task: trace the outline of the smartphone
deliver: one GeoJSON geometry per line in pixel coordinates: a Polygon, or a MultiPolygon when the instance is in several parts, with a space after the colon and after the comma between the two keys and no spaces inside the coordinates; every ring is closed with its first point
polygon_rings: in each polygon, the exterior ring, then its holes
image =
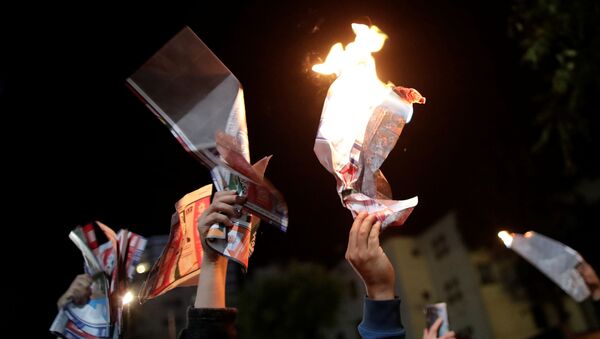
{"type": "Polygon", "coordinates": [[[449,331],[449,325],[447,311],[446,303],[438,303],[434,304],[430,304],[426,305],[425,311],[426,321],[426,327],[429,329],[438,318],[442,318],[442,323],[439,328],[437,335],[438,337],[444,334],[449,331]]]}

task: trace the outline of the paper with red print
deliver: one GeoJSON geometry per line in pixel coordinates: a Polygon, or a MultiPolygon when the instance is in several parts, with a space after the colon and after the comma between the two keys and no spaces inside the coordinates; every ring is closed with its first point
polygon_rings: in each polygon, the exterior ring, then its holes
{"type": "Polygon", "coordinates": [[[143,302],[163,294],[178,286],[191,286],[197,284],[202,261],[202,247],[197,225],[199,218],[209,205],[213,186],[209,184],[186,195],[175,204],[176,210],[171,219],[171,229],[168,242],[160,257],[150,270],[139,294],[139,301],[143,302]]]}
{"type": "Polygon", "coordinates": [[[338,193],[344,206],[350,210],[355,217],[360,211],[376,215],[383,227],[390,225],[402,225],[418,202],[417,196],[407,200],[393,200],[390,186],[380,169],[382,164],[394,147],[406,123],[411,120],[413,112],[412,103],[424,103],[425,99],[416,90],[402,87],[391,87],[386,97],[376,105],[367,107],[352,104],[353,96],[344,92],[344,88],[335,88],[335,82],[331,86],[323,108],[320,124],[314,147],[314,151],[321,164],[336,177],[338,193]],[[344,128],[344,121],[352,121],[348,128],[344,128]],[[367,110],[368,115],[356,110],[367,110]],[[340,111],[340,107],[347,108],[340,111]]]}

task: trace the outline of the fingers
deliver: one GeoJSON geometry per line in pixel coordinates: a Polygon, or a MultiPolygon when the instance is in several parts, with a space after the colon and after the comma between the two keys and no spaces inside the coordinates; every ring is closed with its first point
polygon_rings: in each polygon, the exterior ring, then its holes
{"type": "Polygon", "coordinates": [[[443,321],[441,317],[438,317],[431,327],[430,327],[429,331],[432,333],[437,334],[440,326],[441,326],[442,322],[443,321]]]}
{"type": "Polygon", "coordinates": [[[247,199],[246,197],[238,196],[236,191],[230,190],[226,190],[224,191],[219,191],[214,194],[212,201],[210,205],[199,219],[198,224],[201,234],[206,233],[211,224],[219,223],[230,227],[234,225],[229,218],[239,217],[241,214],[240,207],[237,208],[233,205],[241,205],[245,203],[247,199]]]}
{"type": "Polygon", "coordinates": [[[239,196],[236,191],[232,190],[225,190],[223,191],[219,191],[214,194],[213,199],[213,203],[216,202],[222,202],[231,205],[238,204],[242,205],[243,204],[247,201],[247,197],[245,196],[239,196]]]}
{"type": "Polygon", "coordinates": [[[369,215],[365,212],[361,212],[357,216],[354,221],[350,231],[347,250],[346,253],[346,259],[350,260],[357,255],[361,253],[365,254],[367,250],[373,248],[375,249],[379,248],[379,237],[381,226],[381,222],[376,222],[377,220],[375,215],[369,215]]]}
{"type": "Polygon", "coordinates": [[[215,201],[211,206],[211,212],[215,212],[224,214],[231,218],[240,216],[240,214],[234,207],[234,206],[223,202],[217,201],[215,201]]]}
{"type": "Polygon", "coordinates": [[[71,298],[73,302],[77,305],[83,305],[87,303],[91,294],[91,292],[89,288],[85,289],[78,289],[73,291],[73,294],[71,298]]]}
{"type": "Polygon", "coordinates": [[[91,284],[93,280],[92,279],[88,274],[81,274],[77,276],[74,282],[75,283],[85,288],[88,288],[91,284]]]}
{"type": "Polygon", "coordinates": [[[348,261],[350,257],[354,251],[356,247],[356,241],[358,230],[363,221],[368,215],[366,212],[361,212],[355,218],[350,231],[349,236],[348,245],[346,254],[346,258],[348,261]]]}
{"type": "Polygon", "coordinates": [[[71,297],[74,303],[80,305],[84,304],[88,301],[91,294],[90,287],[92,283],[92,278],[86,274],[82,274],[77,276],[72,285],[71,297]]]}
{"type": "Polygon", "coordinates": [[[450,331],[446,333],[439,338],[442,339],[452,339],[457,337],[455,337],[455,333],[454,331],[450,331]]]}
{"type": "Polygon", "coordinates": [[[205,225],[207,230],[210,225],[216,224],[214,223],[219,223],[226,226],[227,227],[232,227],[233,223],[228,216],[215,212],[213,212],[208,215],[205,220],[205,225]]]}
{"type": "Polygon", "coordinates": [[[78,305],[82,305],[86,303],[89,299],[91,292],[90,286],[91,286],[93,280],[89,275],[85,274],[79,274],[73,281],[67,290],[59,300],[57,304],[59,309],[65,306],[67,303],[72,302],[78,305]]]}
{"type": "Polygon", "coordinates": [[[212,202],[209,208],[214,210],[217,205],[221,206],[222,205],[227,205],[232,206],[236,203],[236,199],[237,195],[236,191],[229,190],[227,191],[219,191],[215,193],[212,199],[212,202]]]}
{"type": "Polygon", "coordinates": [[[369,250],[373,250],[378,249],[380,245],[379,238],[380,233],[381,229],[381,222],[377,221],[373,226],[369,234],[368,239],[368,243],[367,245],[369,250]]]}
{"type": "Polygon", "coordinates": [[[362,222],[358,231],[356,239],[356,247],[359,252],[365,252],[367,249],[369,237],[371,230],[376,219],[375,215],[368,215],[362,222]]]}
{"type": "Polygon", "coordinates": [[[214,196],[211,204],[209,207],[209,213],[214,212],[223,213],[231,218],[240,216],[240,207],[237,208],[233,205],[243,205],[247,201],[247,197],[243,196],[238,196],[236,191],[230,190],[226,191],[222,191],[216,192],[214,196]]]}
{"type": "Polygon", "coordinates": [[[65,292],[59,299],[57,302],[57,307],[59,310],[63,308],[71,299],[68,294],[68,292],[65,292]]]}
{"type": "MultiPolygon", "coordinates": [[[[437,337],[438,330],[442,322],[442,318],[438,317],[434,323],[433,323],[429,329],[425,328],[423,331],[423,339],[436,339],[437,337]]],[[[454,332],[449,332],[447,333],[452,333],[452,336],[446,338],[445,336],[446,334],[442,337],[441,338],[447,339],[452,337],[454,334],[454,332]]]]}

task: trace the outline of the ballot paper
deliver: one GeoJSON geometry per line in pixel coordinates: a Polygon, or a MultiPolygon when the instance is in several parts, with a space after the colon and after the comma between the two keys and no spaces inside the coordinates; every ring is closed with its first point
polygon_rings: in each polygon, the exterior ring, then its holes
{"type": "Polygon", "coordinates": [[[118,234],[108,227],[97,220],[95,223],[110,240],[98,247],[93,223],[77,227],[69,233],[69,237],[82,253],[84,260],[84,271],[93,278],[90,300],[83,306],[67,303],[64,308],[60,310],[50,328],[51,333],[68,338],[118,338],[122,331],[122,305],[119,301],[127,286],[127,280],[131,280],[135,267],[141,259],[147,240],[139,235],[127,230],[120,230],[118,234]]]}
{"type": "Polygon", "coordinates": [[[171,219],[171,229],[168,241],[162,253],[149,272],[139,294],[139,299],[142,303],[163,294],[176,287],[197,285],[202,259],[202,247],[197,226],[198,219],[209,205],[212,191],[212,185],[207,185],[199,189],[187,194],[176,203],[176,210],[171,219]]]}
{"type": "Polygon", "coordinates": [[[127,84],[156,116],[167,126],[186,151],[210,169],[216,190],[233,189],[240,195],[247,197],[246,203],[241,207],[242,216],[233,228],[227,228],[222,225],[214,225],[207,236],[215,241],[208,242],[215,250],[247,267],[253,240],[252,235],[258,225],[258,217],[286,231],[288,224],[287,205],[283,197],[263,175],[270,157],[266,157],[251,166],[243,92],[240,82],[198,37],[187,26],[167,43],[127,80],[127,84]]]}
{"type": "Polygon", "coordinates": [[[323,107],[319,129],[315,140],[314,151],[321,164],[336,177],[338,193],[343,204],[351,211],[354,216],[363,211],[377,216],[383,227],[403,224],[419,201],[417,197],[406,200],[393,200],[390,185],[379,168],[394,147],[406,123],[410,122],[413,114],[412,103],[424,103],[426,99],[413,89],[383,83],[378,79],[373,58],[370,53],[379,51],[387,37],[375,26],[351,24],[357,39],[344,48],[340,43],[333,46],[324,63],[313,66],[313,71],[324,74],[336,74],[337,78],[330,87],[323,107]]]}
{"type": "MultiPolygon", "coordinates": [[[[165,248],[149,272],[139,294],[139,299],[142,303],[166,293],[176,287],[197,285],[202,263],[202,246],[198,226],[198,220],[209,206],[211,202],[212,185],[207,185],[199,189],[185,195],[175,205],[176,212],[172,215],[170,235],[165,248]]],[[[210,227],[208,234],[213,234],[210,242],[212,247],[236,261],[244,267],[248,266],[248,259],[254,248],[258,218],[243,213],[239,218],[232,218],[233,227],[228,230],[222,230],[220,225],[210,227]]]]}
{"type": "Polygon", "coordinates": [[[250,165],[250,155],[243,92],[240,82],[198,37],[193,32],[190,28],[186,27],[167,43],[127,80],[127,84],[152,111],[168,126],[175,137],[188,152],[210,169],[217,189],[228,187],[232,176],[237,176],[243,185],[241,193],[248,195],[248,202],[243,206],[264,220],[273,224],[285,231],[288,223],[287,206],[281,194],[250,165]],[[228,157],[224,158],[222,151],[229,153],[228,157]]]}
{"type": "Polygon", "coordinates": [[[578,252],[567,246],[555,240],[538,233],[531,231],[525,233],[524,235],[516,233],[509,234],[505,231],[501,231],[499,236],[507,247],[515,251],[542,272],[575,300],[579,303],[589,297],[591,293],[584,280],[576,267],[584,261],[578,252]]]}

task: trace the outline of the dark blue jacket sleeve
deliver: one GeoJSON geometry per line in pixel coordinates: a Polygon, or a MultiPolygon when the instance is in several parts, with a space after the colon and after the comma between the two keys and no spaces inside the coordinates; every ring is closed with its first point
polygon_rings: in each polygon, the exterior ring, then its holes
{"type": "Polygon", "coordinates": [[[365,298],[363,313],[363,321],[358,325],[358,330],[363,339],[396,338],[405,339],[405,331],[401,323],[400,306],[400,299],[396,298],[392,300],[373,300],[365,298]]]}
{"type": "Polygon", "coordinates": [[[236,339],[237,335],[234,322],[237,314],[237,310],[233,308],[202,308],[198,309],[191,307],[188,310],[188,326],[180,334],[179,339],[236,339]]]}

